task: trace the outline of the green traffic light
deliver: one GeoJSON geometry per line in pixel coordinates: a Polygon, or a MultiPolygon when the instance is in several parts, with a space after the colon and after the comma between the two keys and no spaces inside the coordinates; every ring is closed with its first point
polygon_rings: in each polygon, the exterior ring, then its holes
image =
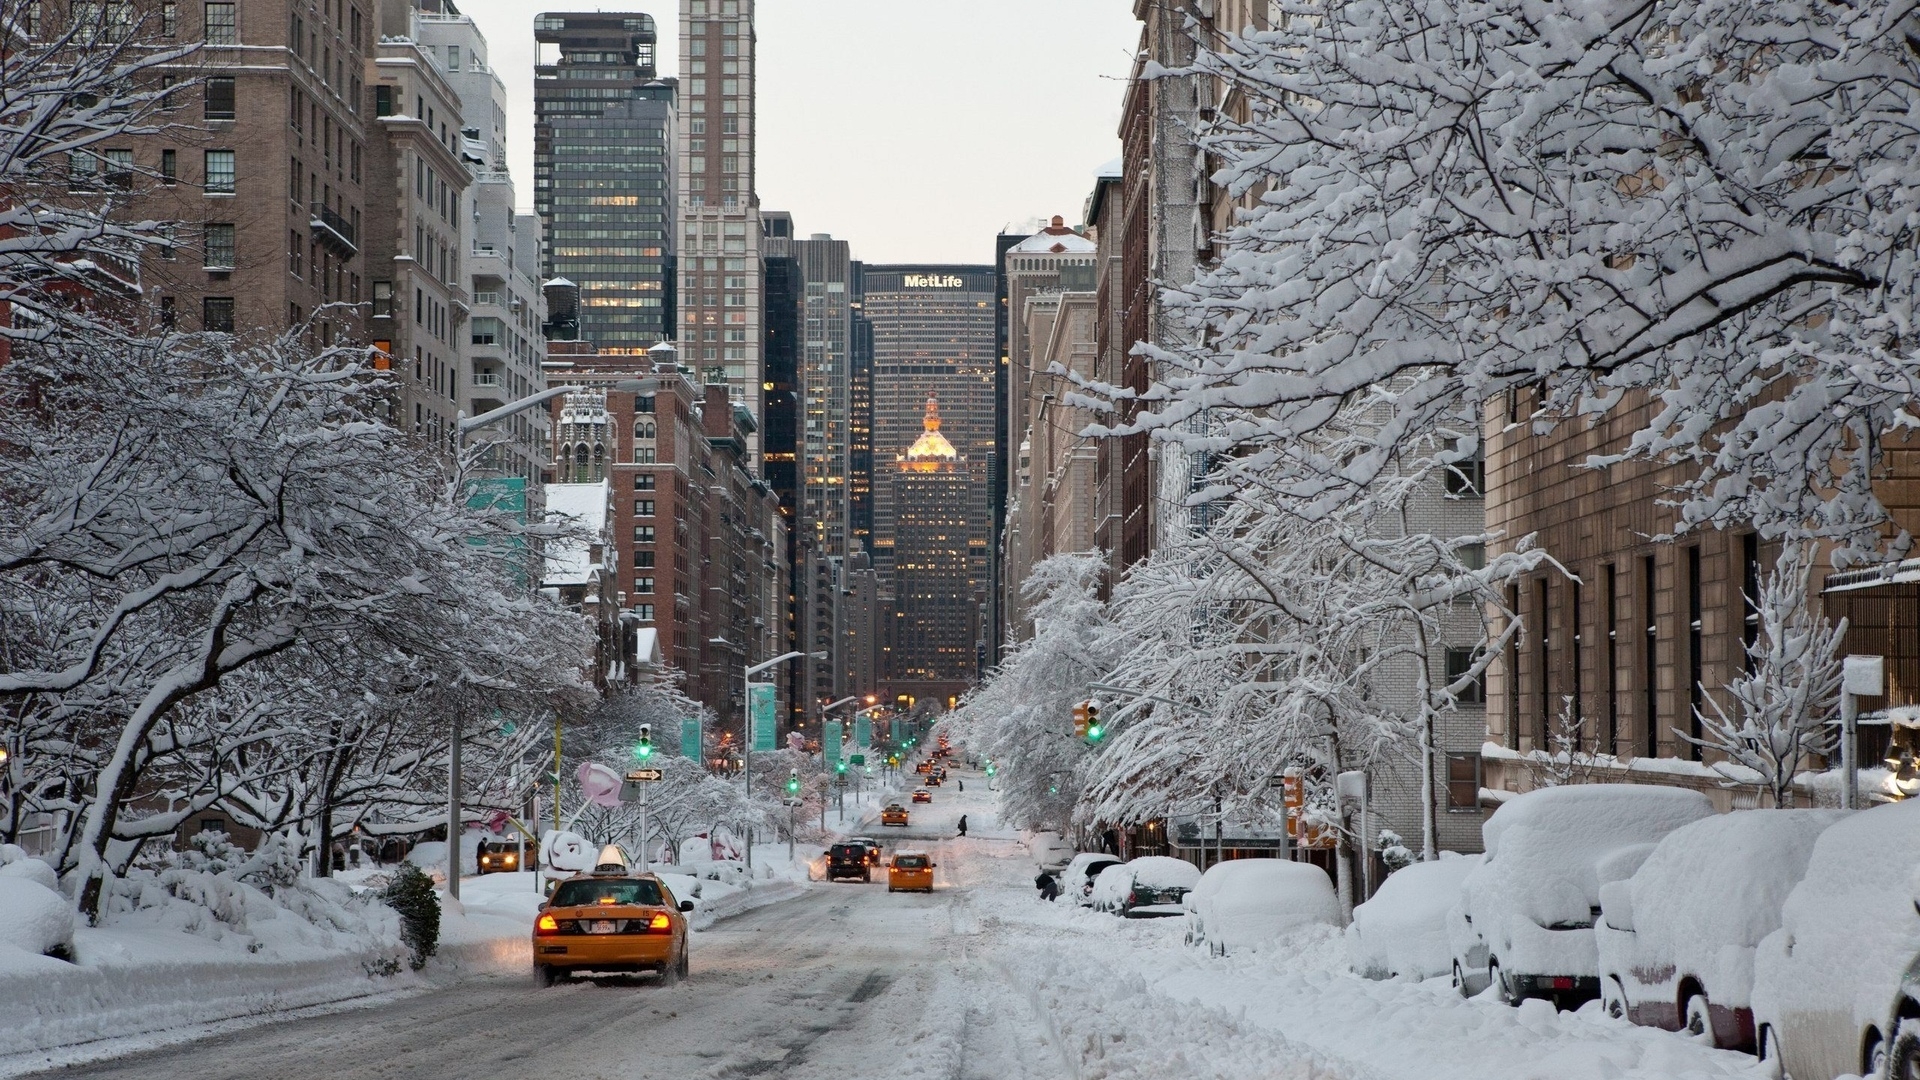
{"type": "Polygon", "coordinates": [[[653,752],[653,746],[648,742],[641,742],[635,747],[633,752],[636,759],[644,760],[650,758],[653,752]]]}
{"type": "Polygon", "coordinates": [[[835,769],[837,773],[844,773],[848,767],[845,762],[836,762],[835,769]]]}
{"type": "Polygon", "coordinates": [[[1097,723],[1089,725],[1086,732],[1086,738],[1089,743],[1097,743],[1104,737],[1104,730],[1102,726],[1097,723]]]}

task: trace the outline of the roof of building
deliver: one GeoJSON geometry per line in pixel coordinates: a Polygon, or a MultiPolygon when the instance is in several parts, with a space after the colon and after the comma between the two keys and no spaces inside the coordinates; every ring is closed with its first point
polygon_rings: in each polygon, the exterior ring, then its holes
{"type": "Polygon", "coordinates": [[[929,395],[923,422],[924,432],[910,447],[905,457],[908,468],[934,468],[943,463],[956,461],[957,452],[949,440],[939,433],[941,422],[938,412],[937,396],[929,395]]]}
{"type": "MultiPolygon", "coordinates": [[[[606,529],[609,490],[607,481],[592,483],[561,483],[545,485],[546,511],[550,522],[567,525],[574,532],[598,538],[606,529]]],[[[546,545],[545,564],[542,586],[584,585],[590,583],[597,568],[593,563],[591,547],[592,541],[577,535],[556,540],[546,545]]]]}
{"type": "Polygon", "coordinates": [[[1049,226],[1010,248],[1008,252],[1016,254],[1052,253],[1091,253],[1097,250],[1097,243],[1064,225],[1063,217],[1055,214],[1049,226]]]}

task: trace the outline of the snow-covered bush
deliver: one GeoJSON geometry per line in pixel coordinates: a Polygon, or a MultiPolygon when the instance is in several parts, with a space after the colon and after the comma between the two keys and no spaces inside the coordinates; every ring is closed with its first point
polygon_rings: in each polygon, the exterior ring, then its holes
{"type": "Polygon", "coordinates": [[[0,876],[0,948],[18,949],[36,956],[49,956],[71,960],[74,917],[71,905],[60,893],[24,876],[0,876]]]}
{"type": "Polygon", "coordinates": [[[416,867],[404,862],[396,868],[381,897],[401,918],[401,938],[412,952],[411,966],[418,971],[438,950],[441,914],[440,903],[431,879],[416,867]]]}

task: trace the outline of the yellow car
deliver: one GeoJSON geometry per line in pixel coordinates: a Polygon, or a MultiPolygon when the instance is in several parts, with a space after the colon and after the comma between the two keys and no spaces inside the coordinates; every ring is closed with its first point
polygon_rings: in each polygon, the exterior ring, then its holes
{"type": "Polygon", "coordinates": [[[907,826],[909,822],[909,811],[899,804],[893,803],[885,807],[881,813],[881,825],[886,826],[907,826]]]}
{"type": "Polygon", "coordinates": [[[688,925],[684,914],[693,910],[692,902],[678,901],[655,875],[620,869],[579,875],[560,882],[537,918],[533,934],[533,967],[536,984],[544,987],[571,973],[583,971],[620,972],[654,971],[670,982],[688,974],[688,925]]]}
{"type": "Polygon", "coordinates": [[[931,893],[934,887],[933,869],[937,864],[933,863],[927,853],[915,851],[900,851],[893,856],[888,869],[888,892],[903,891],[923,891],[931,893]]]}

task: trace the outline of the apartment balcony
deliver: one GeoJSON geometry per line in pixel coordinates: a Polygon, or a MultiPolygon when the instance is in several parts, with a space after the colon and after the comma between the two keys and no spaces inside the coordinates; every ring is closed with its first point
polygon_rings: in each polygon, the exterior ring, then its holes
{"type": "Polygon", "coordinates": [[[328,247],[343,258],[352,258],[357,252],[355,231],[350,221],[322,203],[313,203],[310,207],[310,229],[315,239],[328,247]]]}

